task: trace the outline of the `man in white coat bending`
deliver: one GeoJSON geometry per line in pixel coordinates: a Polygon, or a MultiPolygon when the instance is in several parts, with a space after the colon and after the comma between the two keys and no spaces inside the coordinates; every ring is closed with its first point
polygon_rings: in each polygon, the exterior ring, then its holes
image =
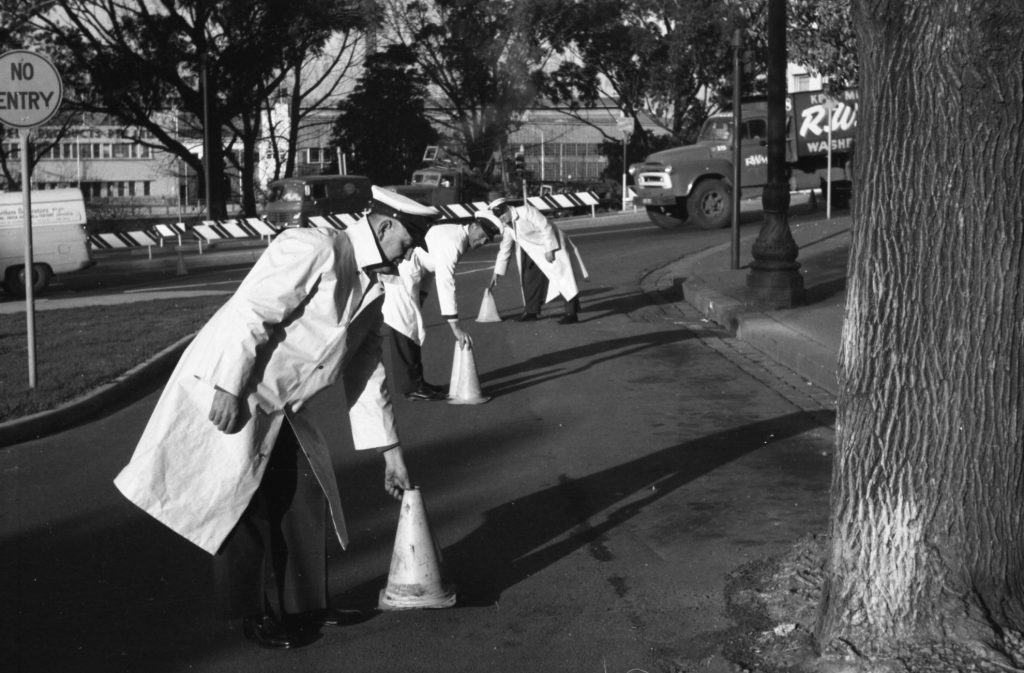
{"type": "Polygon", "coordinates": [[[327,601],[326,533],[329,522],[343,548],[349,542],[327,442],[305,405],[318,391],[342,379],[355,449],[380,451],[384,460],[384,488],[396,499],[411,485],[398,437],[381,358],[382,285],[377,274],[394,273],[395,265],[420,245],[437,210],[374,186],[371,211],[344,232],[314,228],[286,230],[274,239],[229,300],[196,335],[171,376],[128,465],[114,481],[126,498],[213,556],[218,609],[224,619],[241,619],[243,635],[265,648],[287,648],[301,644],[312,628],[352,621],[356,614],[331,609],[327,601]]]}
{"type": "Polygon", "coordinates": [[[441,318],[447,322],[457,343],[464,347],[473,343],[470,335],[460,326],[456,290],[455,271],[459,261],[466,252],[480,247],[493,240],[501,229],[489,219],[479,219],[468,223],[444,222],[434,224],[427,233],[425,248],[417,248],[411,256],[399,265],[399,276],[385,283],[384,320],[390,348],[395,389],[411,401],[447,399],[443,389],[425,382],[421,347],[425,338],[421,308],[428,291],[423,285],[432,275],[437,291],[441,318]]]}
{"type": "Polygon", "coordinates": [[[488,210],[476,213],[477,216],[489,217],[503,228],[503,235],[490,285],[493,290],[499,276],[505,275],[513,247],[519,251],[519,264],[524,302],[524,310],[516,321],[536,321],[544,304],[561,294],[564,301],[564,314],[559,320],[560,325],[577,323],[580,309],[578,287],[568,248],[573,243],[537,209],[528,203],[516,206],[503,197],[488,204],[488,210]]]}

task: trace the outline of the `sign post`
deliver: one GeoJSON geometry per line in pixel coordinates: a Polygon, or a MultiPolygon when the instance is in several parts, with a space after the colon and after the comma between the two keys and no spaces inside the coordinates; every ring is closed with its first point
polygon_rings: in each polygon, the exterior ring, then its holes
{"type": "Polygon", "coordinates": [[[827,186],[826,199],[826,219],[831,220],[831,208],[833,187],[832,182],[832,139],[833,117],[834,112],[837,106],[836,100],[829,95],[824,102],[824,107],[827,119],[827,164],[826,175],[827,186]]]}
{"type": "Polygon", "coordinates": [[[25,50],[13,50],[0,55],[0,123],[20,129],[22,207],[24,218],[24,254],[23,285],[25,289],[27,339],[29,379],[29,388],[36,388],[36,372],[34,310],[34,285],[35,279],[32,244],[30,171],[29,164],[29,140],[31,129],[48,121],[59,109],[63,94],[63,85],[58,71],[49,59],[37,53],[25,50]]]}
{"type": "Polygon", "coordinates": [[[622,186],[622,211],[624,212],[627,208],[627,197],[628,193],[627,184],[627,173],[628,169],[627,160],[627,150],[628,140],[634,128],[634,119],[623,112],[623,116],[617,119],[617,126],[623,138],[623,163],[622,186]]]}

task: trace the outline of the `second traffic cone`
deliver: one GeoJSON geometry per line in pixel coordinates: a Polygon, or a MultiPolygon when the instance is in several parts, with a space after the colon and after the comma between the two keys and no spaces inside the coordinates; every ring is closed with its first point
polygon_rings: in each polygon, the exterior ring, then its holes
{"type": "Polygon", "coordinates": [[[379,609],[386,610],[450,607],[456,603],[454,587],[444,582],[441,553],[432,536],[421,492],[415,487],[404,492],[387,585],[379,594],[379,609]]]}
{"type": "Polygon", "coordinates": [[[459,404],[470,405],[488,402],[492,398],[483,395],[480,387],[471,345],[463,348],[456,341],[452,369],[452,374],[449,389],[448,404],[459,404]]]}
{"type": "Polygon", "coordinates": [[[501,322],[502,320],[497,310],[493,294],[489,288],[485,288],[483,297],[476,322],[486,323],[487,322],[501,322]]]}

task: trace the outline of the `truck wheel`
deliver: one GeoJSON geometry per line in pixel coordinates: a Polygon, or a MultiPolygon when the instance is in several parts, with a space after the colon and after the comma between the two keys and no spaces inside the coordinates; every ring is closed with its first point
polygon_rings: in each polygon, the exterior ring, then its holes
{"type": "Polygon", "coordinates": [[[684,208],[677,208],[657,206],[648,206],[646,209],[649,219],[657,226],[663,229],[670,230],[681,227],[685,222],[688,217],[684,208]]]}
{"type": "Polygon", "coordinates": [[[716,229],[728,226],[731,222],[731,202],[729,190],[724,182],[718,179],[708,179],[698,183],[688,198],[687,207],[691,219],[702,229],[716,229]]]}
{"type": "MultiPolygon", "coordinates": [[[[16,296],[23,297],[26,291],[24,266],[8,268],[4,281],[4,285],[8,292],[16,296]]],[[[33,264],[33,294],[41,293],[47,286],[52,277],[52,273],[49,267],[43,264],[33,264]]]]}

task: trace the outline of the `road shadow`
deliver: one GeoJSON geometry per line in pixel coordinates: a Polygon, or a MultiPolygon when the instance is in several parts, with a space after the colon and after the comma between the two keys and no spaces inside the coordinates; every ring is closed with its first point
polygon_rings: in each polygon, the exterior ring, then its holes
{"type": "MultiPolygon", "coordinates": [[[[442,550],[447,576],[458,585],[458,604],[463,607],[491,606],[498,602],[503,592],[584,547],[599,560],[608,553],[601,544],[606,535],[687,484],[742,457],[821,426],[821,420],[800,412],[723,431],[676,445],[575,480],[563,475],[557,484],[484,512],[484,522],[467,536],[442,550]]],[[[387,584],[386,574],[348,590],[335,599],[339,604],[373,606],[380,588],[387,584]]],[[[481,438],[475,437],[470,441],[446,442],[447,461],[458,461],[460,453],[479,452],[481,438]]],[[[794,465],[791,469],[828,469],[817,465],[812,467],[794,465]]]]}
{"type": "Polygon", "coordinates": [[[480,384],[485,386],[488,394],[494,396],[507,395],[517,391],[567,376],[571,376],[617,359],[633,356],[645,350],[692,339],[696,335],[688,330],[679,328],[618,338],[576,346],[552,352],[539,354],[523,361],[487,371],[479,376],[480,384]]]}

